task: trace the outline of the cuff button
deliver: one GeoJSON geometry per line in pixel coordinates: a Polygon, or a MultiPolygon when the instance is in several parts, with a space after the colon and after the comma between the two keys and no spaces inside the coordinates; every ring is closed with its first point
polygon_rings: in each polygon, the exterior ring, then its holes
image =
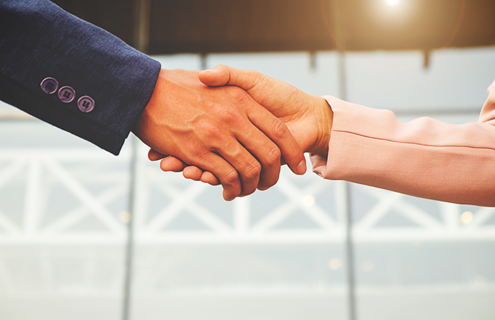
{"type": "Polygon", "coordinates": [[[54,93],[58,90],[59,84],[57,80],[51,77],[47,77],[41,82],[40,86],[43,92],[50,95],[54,93]]]}
{"type": "Polygon", "coordinates": [[[78,101],[77,103],[79,110],[85,113],[88,113],[94,110],[95,102],[91,97],[87,96],[82,96],[78,101]]]}
{"type": "Polygon", "coordinates": [[[58,95],[59,99],[64,103],[69,103],[73,101],[75,97],[75,91],[72,87],[66,86],[63,87],[59,89],[58,95]]]}

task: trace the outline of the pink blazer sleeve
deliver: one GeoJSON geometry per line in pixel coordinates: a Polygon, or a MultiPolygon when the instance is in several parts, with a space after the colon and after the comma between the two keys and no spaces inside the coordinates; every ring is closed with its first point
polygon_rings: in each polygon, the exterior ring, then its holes
{"type": "Polygon", "coordinates": [[[448,124],[426,117],[416,119],[408,123],[400,123],[391,111],[374,109],[351,103],[329,96],[325,97],[334,112],[333,124],[327,157],[312,155],[313,171],[327,179],[348,181],[390,190],[419,197],[443,201],[484,206],[495,206],[495,81],[488,90],[489,96],[481,112],[478,122],[456,125],[448,124]]]}

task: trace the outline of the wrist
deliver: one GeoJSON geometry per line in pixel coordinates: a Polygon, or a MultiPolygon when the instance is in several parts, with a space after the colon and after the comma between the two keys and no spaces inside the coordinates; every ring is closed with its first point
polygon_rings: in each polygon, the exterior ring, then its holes
{"type": "Polygon", "coordinates": [[[331,131],[333,122],[333,112],[330,105],[328,103],[324,98],[314,97],[313,109],[316,133],[315,141],[310,151],[309,149],[308,151],[314,154],[326,155],[328,152],[329,143],[331,135],[331,131]]]}
{"type": "Polygon", "coordinates": [[[160,73],[157,79],[152,95],[150,99],[135,123],[131,131],[142,141],[149,146],[151,146],[153,138],[153,134],[150,134],[155,126],[159,121],[159,115],[161,115],[164,102],[164,98],[162,94],[163,90],[164,82],[164,69],[161,69],[160,73]]]}

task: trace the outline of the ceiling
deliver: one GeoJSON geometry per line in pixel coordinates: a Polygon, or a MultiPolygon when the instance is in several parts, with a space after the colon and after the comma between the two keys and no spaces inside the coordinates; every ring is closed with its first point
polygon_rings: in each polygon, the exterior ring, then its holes
{"type": "Polygon", "coordinates": [[[402,50],[419,49],[427,51],[445,47],[463,47],[495,45],[495,0],[489,0],[200,0],[54,0],[64,9],[115,34],[128,43],[150,54],[236,52],[347,50],[402,50]]]}

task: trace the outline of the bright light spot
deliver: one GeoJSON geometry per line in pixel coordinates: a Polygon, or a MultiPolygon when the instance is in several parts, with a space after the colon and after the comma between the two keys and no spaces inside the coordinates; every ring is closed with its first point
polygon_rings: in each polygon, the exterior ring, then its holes
{"type": "Polygon", "coordinates": [[[119,214],[119,217],[122,223],[127,224],[131,221],[132,217],[132,215],[128,212],[124,211],[119,214]]]}
{"type": "Polygon", "coordinates": [[[465,225],[469,224],[473,219],[473,213],[469,211],[465,211],[467,212],[462,213],[460,217],[461,223],[465,225]]]}
{"type": "Polygon", "coordinates": [[[337,270],[341,268],[342,264],[341,260],[337,258],[332,258],[328,263],[329,268],[332,270],[337,270]]]}
{"type": "Polygon", "coordinates": [[[315,197],[311,195],[306,195],[303,200],[305,205],[309,207],[314,205],[315,203],[315,197]]]}
{"type": "Polygon", "coordinates": [[[364,261],[362,266],[363,270],[367,272],[371,271],[374,267],[374,265],[373,261],[369,260],[365,261],[364,261]]]}
{"type": "Polygon", "coordinates": [[[399,5],[400,4],[400,0],[386,0],[386,4],[389,6],[394,7],[399,5]]]}

